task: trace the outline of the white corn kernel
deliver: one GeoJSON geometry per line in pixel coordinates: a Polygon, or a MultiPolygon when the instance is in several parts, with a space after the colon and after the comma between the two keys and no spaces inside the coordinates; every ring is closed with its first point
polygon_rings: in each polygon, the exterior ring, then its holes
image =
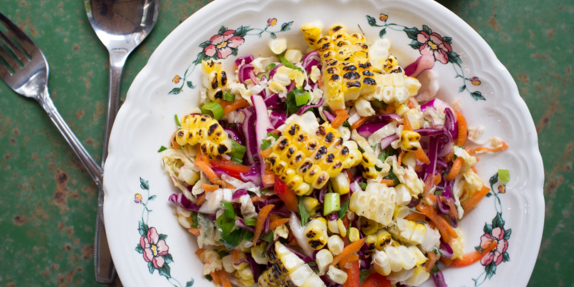
{"type": "Polygon", "coordinates": [[[342,239],[337,235],[332,235],[328,240],[328,247],[331,252],[335,255],[337,255],[341,253],[344,248],[344,243],[342,239]]]}
{"type": "Polygon", "coordinates": [[[331,281],[332,281],[339,284],[344,284],[347,280],[347,273],[333,266],[330,266],[328,271],[327,274],[327,275],[331,281]]]}

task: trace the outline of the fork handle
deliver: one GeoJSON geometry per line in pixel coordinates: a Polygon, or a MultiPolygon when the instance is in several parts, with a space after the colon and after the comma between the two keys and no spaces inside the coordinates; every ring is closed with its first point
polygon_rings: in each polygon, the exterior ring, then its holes
{"type": "Polygon", "coordinates": [[[103,190],[103,169],[97,164],[72,131],[59,113],[49,95],[47,87],[46,88],[39,98],[38,96],[36,99],[44,109],[48,115],[76,154],[100,190],[103,190]]]}

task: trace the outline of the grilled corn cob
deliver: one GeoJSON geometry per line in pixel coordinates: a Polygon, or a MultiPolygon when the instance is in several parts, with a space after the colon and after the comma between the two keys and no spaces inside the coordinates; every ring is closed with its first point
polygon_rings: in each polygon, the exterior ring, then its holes
{"type": "Polygon", "coordinates": [[[291,82],[293,80],[298,88],[302,87],[303,83],[305,80],[305,75],[301,71],[294,69],[289,68],[285,66],[280,66],[277,70],[273,77],[273,80],[270,82],[269,87],[270,91],[274,93],[280,93],[286,91],[286,88],[291,82]]]}
{"type": "Polygon", "coordinates": [[[368,179],[373,179],[377,177],[378,173],[375,167],[377,160],[377,159],[373,153],[370,153],[366,152],[362,154],[362,160],[361,165],[364,167],[363,176],[364,177],[368,179]]]}
{"type": "Polygon", "coordinates": [[[426,258],[416,246],[407,247],[403,245],[395,246],[388,245],[382,250],[377,250],[373,255],[373,267],[380,275],[386,276],[393,272],[398,272],[402,270],[408,270],[412,269],[416,266],[419,266],[426,262],[426,258]]]}
{"type": "Polygon", "coordinates": [[[284,286],[293,287],[297,286],[299,287],[308,286],[310,287],[325,286],[324,283],[316,286],[316,284],[322,280],[310,279],[311,277],[316,276],[309,266],[303,262],[300,258],[288,249],[280,242],[276,240],[275,244],[268,253],[269,261],[273,266],[267,270],[259,277],[258,282],[259,286],[264,287],[284,286]],[[313,283],[314,285],[308,285],[313,283]]]}
{"type": "Polygon", "coordinates": [[[397,225],[400,232],[400,236],[406,240],[406,241],[411,243],[418,244],[422,243],[425,238],[426,234],[427,227],[425,225],[417,223],[413,221],[397,218],[397,225]]]}
{"type": "Polygon", "coordinates": [[[250,286],[254,284],[254,278],[253,273],[249,264],[249,263],[244,262],[239,264],[234,264],[241,260],[246,258],[246,254],[242,252],[238,252],[237,260],[233,263],[233,268],[235,269],[235,273],[234,274],[239,284],[243,286],[250,286]]]}
{"type": "Polygon", "coordinates": [[[204,85],[207,89],[207,94],[211,101],[219,101],[223,99],[223,90],[227,85],[228,81],[228,77],[226,72],[222,68],[222,63],[218,61],[209,60],[207,61],[202,61],[203,70],[205,75],[204,78],[204,85]]]}
{"type": "Polygon", "coordinates": [[[369,48],[369,59],[373,66],[373,70],[380,72],[385,70],[383,68],[386,63],[389,56],[390,42],[386,39],[380,39],[375,41],[369,48]]]}
{"type": "Polygon", "coordinates": [[[307,196],[303,197],[303,204],[305,208],[309,213],[311,216],[315,216],[316,214],[316,212],[319,206],[319,201],[312,197],[307,196]]]}
{"type": "MultiPolygon", "coordinates": [[[[372,95],[373,98],[388,104],[394,103],[396,105],[407,102],[410,95],[411,96],[416,96],[421,85],[417,78],[407,77],[402,71],[400,72],[385,74],[375,74],[375,78],[377,85],[375,92],[372,95]]],[[[394,63],[396,60],[390,61],[394,63]]]]}
{"type": "Polygon", "coordinates": [[[273,171],[290,189],[294,190],[296,194],[302,196],[312,191],[312,188],[319,189],[323,187],[328,181],[330,177],[334,177],[341,172],[343,168],[350,168],[356,161],[356,157],[358,150],[353,152],[347,147],[343,145],[343,141],[338,130],[332,128],[330,124],[326,123],[320,126],[314,131],[310,133],[304,131],[299,123],[292,122],[285,129],[282,136],[276,141],[272,147],[272,153],[266,158],[266,162],[270,164],[273,171]]]}
{"type": "Polygon", "coordinates": [[[231,150],[231,142],[229,139],[227,134],[217,120],[208,115],[187,115],[182,118],[181,127],[176,133],[176,141],[180,146],[200,144],[202,152],[208,155],[216,156],[227,153],[231,150]]]}
{"type": "Polygon", "coordinates": [[[365,191],[358,191],[352,194],[350,201],[349,208],[358,215],[373,220],[386,226],[390,224],[395,206],[395,196],[396,196],[394,188],[388,188],[385,184],[375,183],[369,183],[365,191]]]}
{"type": "Polygon", "coordinates": [[[305,229],[305,236],[307,240],[310,247],[316,250],[320,250],[327,244],[328,240],[327,232],[327,228],[322,221],[317,219],[314,219],[308,223],[305,229]]]}

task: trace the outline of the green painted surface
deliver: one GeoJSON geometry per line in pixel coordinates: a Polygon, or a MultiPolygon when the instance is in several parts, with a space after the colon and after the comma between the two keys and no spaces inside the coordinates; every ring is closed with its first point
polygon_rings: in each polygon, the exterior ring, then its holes
{"type": "MultiPolygon", "coordinates": [[[[0,286],[95,286],[93,270],[93,243],[97,189],[67,144],[37,104],[15,94],[0,80],[0,231],[0,286]]],[[[574,109],[572,69],[574,62],[574,2],[565,0],[490,0],[460,1],[439,1],[466,21],[483,36],[513,76],[531,112],[539,134],[545,173],[546,219],[541,249],[530,286],[573,286],[574,274],[568,268],[572,263],[574,221],[570,219],[574,202],[572,165],[574,144],[574,122],[568,111],[574,109]]],[[[86,18],[82,0],[36,1],[5,0],[0,7],[0,11],[26,31],[43,50],[50,64],[50,90],[56,106],[91,154],[99,161],[105,121],[108,81],[107,53],[93,32],[86,18]]],[[[209,1],[163,0],[159,21],[151,35],[130,57],[124,71],[122,93],[123,99],[131,82],[160,42],[179,24],[209,1]]]]}

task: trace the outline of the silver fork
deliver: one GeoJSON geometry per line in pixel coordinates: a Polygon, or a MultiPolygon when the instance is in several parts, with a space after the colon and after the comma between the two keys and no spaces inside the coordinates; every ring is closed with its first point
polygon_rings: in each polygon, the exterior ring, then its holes
{"type": "Polygon", "coordinates": [[[102,190],[103,184],[103,172],[101,168],[94,160],[74,134],[59,113],[53,103],[50,97],[47,84],[48,80],[49,70],[47,61],[44,55],[37,45],[21,30],[0,12],[0,22],[6,29],[6,35],[0,28],[0,43],[3,41],[7,50],[0,45],[0,77],[9,87],[22,96],[35,99],[44,109],[50,118],[70,145],[98,187],[102,190]]]}

